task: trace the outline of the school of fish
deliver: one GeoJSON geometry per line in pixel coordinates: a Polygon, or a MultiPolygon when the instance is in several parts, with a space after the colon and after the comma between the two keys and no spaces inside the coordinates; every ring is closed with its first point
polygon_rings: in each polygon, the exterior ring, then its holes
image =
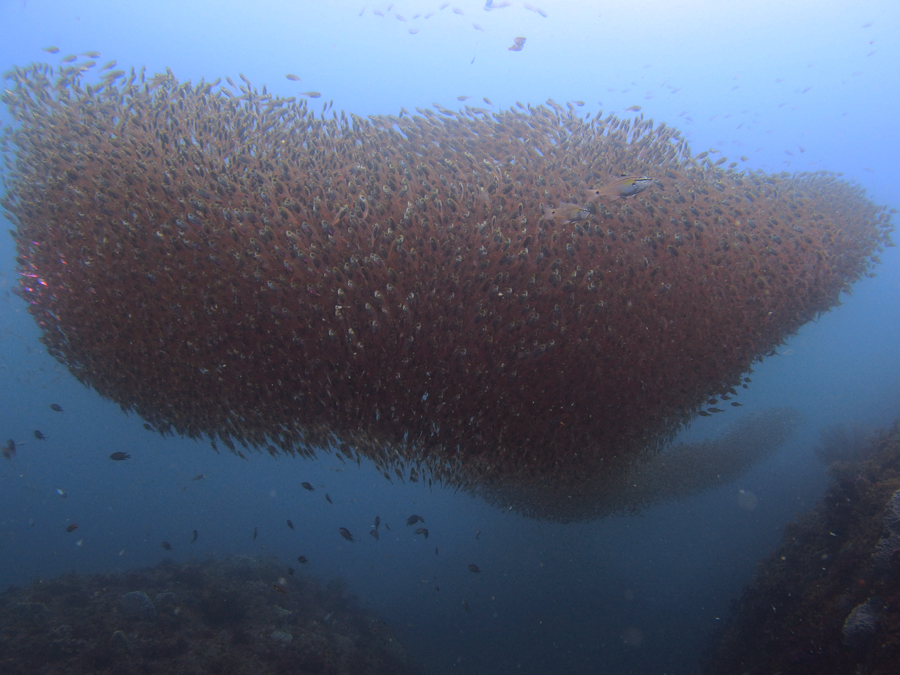
{"type": "Polygon", "coordinates": [[[695,157],[677,130],[649,119],[581,114],[570,104],[522,105],[505,110],[426,108],[365,118],[302,98],[279,98],[247,81],[182,82],[170,71],[149,76],[142,69],[94,71],[94,62],[75,60],[56,65],[37,64],[8,71],[2,99],[14,121],[3,136],[7,193],[0,202],[14,227],[21,290],[48,350],[83,383],[146,419],[148,428],[225,445],[309,456],[323,450],[372,460],[388,479],[439,481],[451,485],[538,485],[562,492],[601,473],[624,473],[635,457],[660,448],[713,397],[735,391],[752,365],[805,323],[833,307],[849,284],[870,271],[890,239],[891,215],[865,198],[862,189],[828,173],[791,175],[738,171],[695,157]]]}

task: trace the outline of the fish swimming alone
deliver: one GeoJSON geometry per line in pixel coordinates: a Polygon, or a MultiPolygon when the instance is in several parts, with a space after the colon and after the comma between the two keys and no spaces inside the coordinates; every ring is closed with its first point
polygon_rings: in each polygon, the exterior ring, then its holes
{"type": "Polygon", "coordinates": [[[515,37],[514,40],[514,44],[507,49],[510,51],[521,51],[523,48],[526,41],[526,37],[515,37]]]}
{"type": "Polygon", "coordinates": [[[576,204],[561,202],[558,207],[551,209],[541,205],[542,211],[542,220],[555,220],[561,224],[565,224],[589,219],[591,215],[591,211],[584,207],[576,204]]]}
{"type": "Polygon", "coordinates": [[[603,197],[621,198],[622,199],[639,194],[651,186],[654,181],[650,177],[633,175],[631,176],[624,176],[601,188],[589,190],[586,193],[590,201],[603,197]]]}

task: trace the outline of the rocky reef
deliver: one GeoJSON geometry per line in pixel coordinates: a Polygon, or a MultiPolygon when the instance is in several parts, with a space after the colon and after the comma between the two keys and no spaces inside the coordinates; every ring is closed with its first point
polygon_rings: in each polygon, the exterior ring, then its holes
{"type": "Polygon", "coordinates": [[[379,618],[346,595],[346,585],[332,583],[323,587],[311,578],[291,574],[275,560],[240,556],[225,559],[179,564],[168,561],[154,567],[121,574],[73,575],[35,582],[30,588],[11,588],[0,596],[0,670],[4,675],[61,674],[131,675],[139,673],[249,675],[284,673],[403,675],[416,672],[402,647],[379,618]]]}
{"type": "Polygon", "coordinates": [[[722,630],[703,672],[710,673],[819,675],[823,673],[869,675],[896,673],[900,657],[900,427],[896,423],[892,430],[870,437],[867,449],[861,451],[857,438],[842,452],[832,438],[828,450],[833,481],[828,492],[812,513],[787,526],[781,546],[760,566],[751,585],[744,592],[722,630]]]}

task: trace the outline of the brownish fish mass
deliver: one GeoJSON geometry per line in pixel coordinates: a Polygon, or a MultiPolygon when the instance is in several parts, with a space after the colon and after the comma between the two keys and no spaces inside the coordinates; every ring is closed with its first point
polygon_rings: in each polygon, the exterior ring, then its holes
{"type": "Polygon", "coordinates": [[[289,80],[298,82],[302,80],[296,75],[291,73],[288,74],[286,74],[286,78],[289,80]]]}
{"type": "Polygon", "coordinates": [[[515,37],[513,45],[508,48],[509,51],[521,51],[523,48],[526,41],[526,37],[515,37]]]}
{"type": "Polygon", "coordinates": [[[601,476],[623,475],[634,458],[658,450],[713,397],[737,386],[751,366],[806,322],[837,304],[842,289],[870,270],[889,238],[890,214],[868,201],[859,187],[824,172],[793,175],[732,170],[695,157],[677,129],[638,116],[584,119],[552,101],[495,112],[420,108],[402,117],[313,110],[308,99],[281,99],[246,82],[234,87],[178,81],[173,74],[114,71],[95,84],[76,67],[37,65],[9,70],[1,95],[12,121],[4,136],[6,193],[0,202],[14,227],[20,288],[48,350],[81,381],[144,419],[158,433],[204,437],[239,454],[248,447],[305,456],[336,446],[346,458],[369,459],[388,476],[467,486],[504,483],[569,495],[601,476]],[[601,189],[623,176],[652,177],[654,186],[625,199],[596,199],[579,219],[541,219],[541,205],[577,204],[587,191],[601,189]]]}

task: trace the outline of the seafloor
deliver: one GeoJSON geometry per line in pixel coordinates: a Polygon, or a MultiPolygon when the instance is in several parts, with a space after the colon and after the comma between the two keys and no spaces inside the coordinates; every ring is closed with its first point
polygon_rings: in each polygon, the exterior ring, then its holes
{"type": "Polygon", "coordinates": [[[825,434],[818,453],[831,464],[832,486],[813,512],[787,527],[780,547],[759,566],[753,582],[744,591],[713,650],[704,672],[710,674],[815,674],[894,675],[900,671],[900,425],[888,431],[865,439],[860,433],[836,428],[825,434]]]}
{"type": "Polygon", "coordinates": [[[416,672],[406,654],[383,621],[345,595],[346,585],[335,581],[323,587],[310,578],[291,574],[275,561],[239,556],[231,558],[179,564],[167,561],[159,565],[122,574],[74,575],[36,582],[29,588],[11,588],[0,596],[0,672],[4,675],[94,674],[127,675],[161,673],[168,675],[213,673],[224,675],[309,674],[398,675],[416,672]]]}

